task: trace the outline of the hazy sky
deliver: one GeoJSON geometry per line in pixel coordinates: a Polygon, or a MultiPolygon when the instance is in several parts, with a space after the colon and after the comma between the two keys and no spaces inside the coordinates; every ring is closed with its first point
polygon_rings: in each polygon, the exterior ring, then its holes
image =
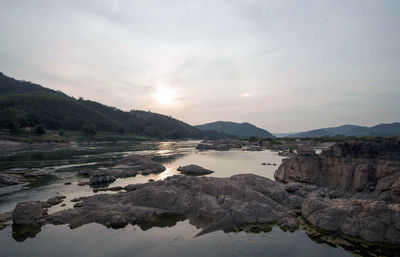
{"type": "Polygon", "coordinates": [[[0,0],[0,71],[15,78],[32,81],[74,96],[93,100],[125,110],[140,109],[171,115],[192,125],[219,120],[247,121],[273,132],[289,132],[345,124],[372,125],[383,122],[400,121],[400,1],[336,0],[294,1],[210,0],[155,1],[91,0],[80,1],[42,0],[0,0]]]}

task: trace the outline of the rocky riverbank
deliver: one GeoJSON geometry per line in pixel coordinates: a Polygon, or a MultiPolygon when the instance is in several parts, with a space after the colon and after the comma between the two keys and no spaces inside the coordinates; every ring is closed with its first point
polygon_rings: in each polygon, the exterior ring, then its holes
{"type": "MultiPolygon", "coordinates": [[[[387,243],[400,246],[400,208],[397,184],[400,178],[400,144],[398,140],[383,140],[379,141],[356,141],[339,143],[325,150],[319,155],[308,152],[301,153],[292,158],[284,160],[274,175],[279,182],[251,174],[236,175],[228,178],[199,177],[176,175],[165,180],[126,186],[123,191],[113,194],[100,194],[93,196],[79,198],[72,209],[63,210],[49,215],[45,209],[47,205],[43,202],[29,202],[16,207],[13,213],[15,237],[33,236],[24,232],[29,231],[40,231],[40,227],[45,224],[69,224],[72,228],[93,222],[99,223],[109,227],[123,227],[130,223],[140,225],[161,223],[166,220],[189,219],[190,223],[203,229],[203,233],[219,230],[234,230],[249,224],[277,224],[284,229],[295,230],[299,225],[299,220],[301,216],[314,227],[330,233],[364,239],[372,242],[387,243]],[[22,212],[25,205],[36,210],[22,212]],[[27,231],[26,227],[33,228],[27,231]]],[[[121,159],[122,163],[104,163],[104,171],[107,166],[112,169],[129,161],[121,159]]]]}
{"type": "Polygon", "coordinates": [[[275,173],[276,180],[285,182],[291,185],[295,184],[299,187],[310,186],[318,186],[331,192],[327,193],[321,191],[308,195],[302,205],[302,215],[313,225],[325,230],[363,238],[370,241],[383,242],[400,245],[400,140],[380,140],[378,141],[356,141],[339,143],[324,151],[319,155],[309,153],[297,155],[293,158],[284,160],[279,168],[275,173]]]}

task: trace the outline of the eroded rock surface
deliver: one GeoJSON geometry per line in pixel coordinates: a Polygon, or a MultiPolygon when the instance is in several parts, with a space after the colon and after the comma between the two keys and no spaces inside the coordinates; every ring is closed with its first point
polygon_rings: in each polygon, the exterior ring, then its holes
{"type": "MultiPolygon", "coordinates": [[[[298,224],[296,211],[300,210],[303,198],[296,194],[288,193],[283,185],[262,177],[250,174],[245,174],[224,178],[199,177],[185,176],[174,176],[164,181],[156,181],[143,184],[130,185],[124,188],[128,191],[115,194],[103,194],[87,197],[81,197],[82,200],[76,208],[60,211],[46,217],[46,223],[57,224],[68,224],[72,227],[77,227],[89,223],[94,222],[114,227],[121,227],[129,223],[136,223],[153,222],[169,216],[178,216],[188,218],[192,224],[203,228],[204,232],[232,228],[239,225],[250,223],[276,223],[283,227],[293,229],[297,228],[298,224]]],[[[34,203],[36,207],[34,217],[29,216],[28,223],[34,220],[42,218],[39,211],[40,204],[34,203]]],[[[22,204],[15,209],[12,216],[18,219],[22,204]]],[[[24,203],[28,205],[33,203],[24,203]]]]}
{"type": "Polygon", "coordinates": [[[363,191],[381,193],[389,191],[392,195],[394,201],[400,201],[399,195],[400,183],[400,140],[381,140],[379,141],[361,141],[343,142],[336,144],[325,150],[319,155],[312,153],[305,153],[299,154],[292,158],[283,160],[275,175],[276,180],[284,182],[296,181],[309,183],[330,188],[339,189],[351,192],[361,192],[363,191]]]}
{"type": "Polygon", "coordinates": [[[190,165],[182,166],[177,169],[179,171],[183,174],[188,175],[195,175],[193,176],[205,175],[213,173],[214,171],[209,170],[197,165],[191,164],[190,165]]]}
{"type": "Polygon", "coordinates": [[[139,174],[146,175],[153,173],[159,173],[165,171],[165,167],[161,164],[153,161],[149,158],[143,156],[137,155],[131,155],[119,160],[99,163],[99,168],[95,170],[84,169],[77,173],[82,176],[90,177],[89,184],[94,185],[102,183],[109,183],[113,182],[117,178],[133,177],[139,174]]]}
{"type": "Polygon", "coordinates": [[[319,187],[316,192],[309,193],[302,205],[302,214],[311,224],[324,230],[342,233],[356,237],[360,237],[369,241],[386,242],[393,244],[400,244],[400,197],[399,193],[400,179],[400,140],[384,140],[374,141],[355,141],[338,143],[325,150],[319,155],[308,153],[299,154],[292,158],[284,160],[279,168],[275,173],[275,179],[288,183],[286,187],[288,191],[297,191],[300,184],[304,187],[315,186],[319,187]]]}

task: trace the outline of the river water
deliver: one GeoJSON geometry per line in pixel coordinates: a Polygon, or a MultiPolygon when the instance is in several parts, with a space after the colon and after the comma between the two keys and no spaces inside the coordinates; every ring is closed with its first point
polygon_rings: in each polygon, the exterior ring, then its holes
{"type": "MultiPolygon", "coordinates": [[[[27,238],[13,238],[11,225],[0,231],[0,256],[326,256],[352,256],[354,252],[362,251],[362,255],[369,255],[368,251],[357,249],[357,246],[347,245],[346,250],[329,240],[323,240],[308,231],[306,223],[296,232],[285,232],[275,225],[261,231],[239,232],[229,232],[219,231],[199,236],[195,236],[201,231],[186,220],[174,220],[151,227],[140,227],[136,225],[129,225],[122,229],[111,229],[98,224],[90,224],[74,229],[65,226],[45,225],[37,234],[27,238]]],[[[78,186],[77,184],[88,179],[75,175],[79,169],[91,167],[100,161],[117,159],[134,153],[149,156],[154,160],[162,163],[167,169],[162,173],[117,180],[109,186],[122,186],[134,183],[144,183],[150,179],[159,180],[178,173],[176,169],[181,165],[196,164],[216,172],[208,176],[225,177],[242,173],[252,173],[272,179],[274,172],[283,159],[275,152],[267,150],[263,151],[243,151],[239,150],[223,151],[197,151],[195,147],[198,141],[183,141],[181,142],[136,142],[89,144],[10,152],[0,152],[0,171],[25,169],[50,172],[51,176],[28,185],[12,187],[0,188],[0,213],[11,211],[18,202],[33,200],[45,200],[57,195],[66,195],[65,206],[56,205],[50,208],[49,213],[72,207],[71,199],[82,196],[94,195],[93,188],[86,186],[78,186]],[[260,165],[264,162],[273,165],[260,165]]]]}

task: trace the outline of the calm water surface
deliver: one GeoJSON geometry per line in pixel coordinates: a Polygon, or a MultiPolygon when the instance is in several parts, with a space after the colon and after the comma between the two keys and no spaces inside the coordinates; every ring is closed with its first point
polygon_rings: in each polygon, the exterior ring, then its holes
{"type": "MultiPolygon", "coordinates": [[[[219,231],[196,237],[201,230],[185,221],[174,221],[165,227],[141,227],[130,225],[123,229],[113,230],[98,224],[89,224],[72,230],[66,226],[45,225],[36,236],[20,241],[15,240],[12,236],[12,227],[8,226],[0,232],[0,256],[327,256],[353,256],[340,247],[314,241],[301,229],[295,232],[285,232],[275,226],[270,232],[252,233],[219,231]]],[[[64,208],[59,205],[49,208],[49,214],[72,206],[71,199],[82,196],[94,195],[93,189],[88,186],[77,186],[78,182],[88,180],[75,175],[78,170],[92,166],[100,161],[116,159],[135,153],[152,157],[156,161],[163,163],[167,169],[163,173],[146,176],[139,175],[133,178],[118,179],[109,186],[122,186],[134,183],[142,183],[152,179],[163,179],[168,176],[179,174],[176,170],[180,165],[195,164],[216,171],[209,176],[224,177],[242,173],[252,173],[272,179],[274,173],[283,158],[270,150],[255,152],[237,150],[220,152],[214,151],[199,152],[195,148],[197,141],[177,142],[108,143],[88,145],[73,145],[68,147],[12,152],[0,152],[0,171],[25,169],[49,171],[52,177],[27,185],[9,188],[0,188],[0,213],[12,210],[18,202],[33,200],[45,200],[58,194],[67,196],[64,208]],[[260,165],[264,162],[277,165],[260,165]],[[63,184],[71,181],[71,185],[63,184]]]]}

